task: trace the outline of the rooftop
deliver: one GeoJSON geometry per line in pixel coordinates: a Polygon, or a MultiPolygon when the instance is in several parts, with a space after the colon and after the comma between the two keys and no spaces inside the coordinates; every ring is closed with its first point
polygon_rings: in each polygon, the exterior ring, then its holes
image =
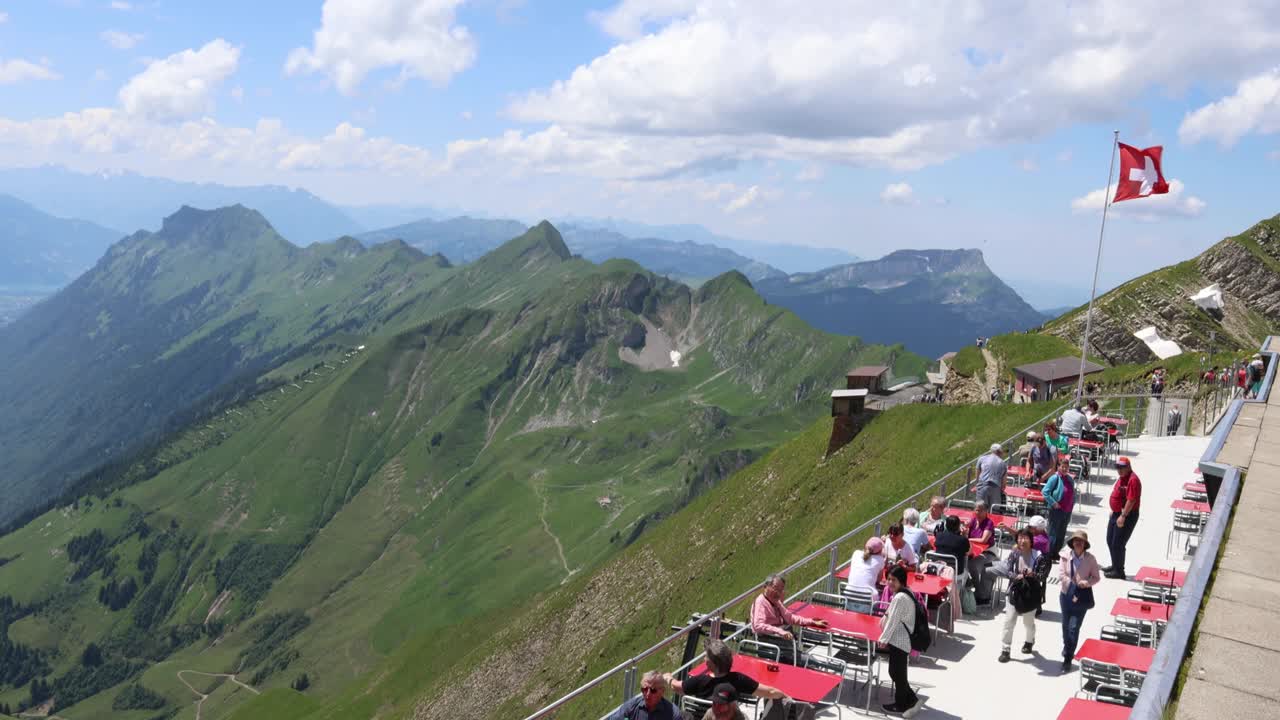
{"type": "Polygon", "coordinates": [[[876,377],[889,371],[891,369],[886,366],[863,366],[850,371],[845,375],[848,377],[876,377]]]}
{"type": "Polygon", "coordinates": [[[842,398],[865,397],[869,394],[867,389],[840,389],[832,391],[831,396],[833,398],[842,398]]]}
{"type": "MultiPolygon", "coordinates": [[[[1015,367],[1013,371],[1043,381],[1055,381],[1070,378],[1077,378],[1080,373],[1080,359],[1073,357],[1063,357],[1015,367]]],[[[1092,362],[1086,361],[1085,370],[1086,375],[1102,371],[1105,367],[1092,362]]]]}

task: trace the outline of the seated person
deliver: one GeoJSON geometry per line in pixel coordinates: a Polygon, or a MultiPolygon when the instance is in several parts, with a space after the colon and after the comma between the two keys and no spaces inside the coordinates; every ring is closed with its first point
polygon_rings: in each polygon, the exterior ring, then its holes
{"type": "Polygon", "coordinates": [[[968,523],[967,536],[970,540],[989,546],[994,543],[995,525],[994,521],[990,518],[987,503],[981,500],[975,503],[974,516],[968,523]]]}
{"type": "Polygon", "coordinates": [[[1043,516],[1035,515],[1028,520],[1028,528],[1033,532],[1033,548],[1037,551],[1043,553],[1049,553],[1050,541],[1047,528],[1047,521],[1043,516]]]}
{"type": "Polygon", "coordinates": [[[771,574],[766,579],[763,590],[753,603],[750,615],[751,629],[759,641],[777,646],[780,650],[780,662],[793,665],[797,664],[794,635],[787,626],[826,628],[826,621],[807,618],[795,615],[784,606],[786,580],[781,575],[771,574]]]}
{"type": "Polygon", "coordinates": [[[1088,419],[1079,407],[1071,407],[1064,412],[1058,426],[1061,432],[1068,436],[1075,437],[1079,437],[1083,432],[1092,429],[1088,419]]]}
{"type": "Polygon", "coordinates": [[[931,499],[929,508],[921,514],[922,516],[920,527],[928,533],[937,533],[946,517],[945,511],[947,502],[943,496],[935,496],[931,499]]]}
{"type": "Polygon", "coordinates": [[[961,520],[957,517],[951,516],[946,518],[943,528],[935,535],[934,546],[936,552],[955,557],[961,565],[957,569],[960,574],[964,572],[965,564],[970,552],[970,541],[961,534],[961,520]]]}
{"type": "Polygon", "coordinates": [[[711,698],[712,702],[711,706],[702,717],[702,720],[746,720],[746,717],[738,705],[738,697],[732,686],[726,683],[717,685],[711,698]]]}
{"type": "Polygon", "coordinates": [[[760,684],[749,676],[732,670],[733,653],[723,641],[710,637],[705,643],[705,650],[707,673],[691,676],[682,681],[674,679],[670,672],[663,676],[672,692],[709,700],[719,685],[727,683],[741,696],[779,700],[788,698],[784,693],[770,686],[760,684]]]}
{"type": "Polygon", "coordinates": [[[913,508],[906,508],[903,513],[903,519],[904,537],[915,553],[918,558],[928,549],[929,543],[928,533],[920,527],[920,516],[918,511],[913,508]]]}
{"type": "Polygon", "coordinates": [[[683,720],[683,716],[679,708],[664,697],[667,685],[667,681],[662,674],[656,671],[648,671],[641,680],[641,694],[625,702],[604,720],[683,720]]]}
{"type": "Polygon", "coordinates": [[[902,523],[895,523],[889,526],[888,534],[884,539],[884,555],[888,565],[903,565],[913,573],[919,561],[911,544],[906,541],[902,523]]]}
{"type": "MultiPolygon", "coordinates": [[[[886,563],[884,552],[884,543],[878,536],[867,539],[863,549],[855,552],[851,558],[848,586],[862,588],[870,591],[874,597],[882,578],[886,563]]],[[[870,614],[872,605],[857,606],[846,603],[847,609],[870,614]]]]}

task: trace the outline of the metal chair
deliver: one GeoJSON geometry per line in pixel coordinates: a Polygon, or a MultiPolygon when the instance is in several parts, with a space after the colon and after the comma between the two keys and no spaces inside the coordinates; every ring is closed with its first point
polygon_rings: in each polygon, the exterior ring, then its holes
{"type": "Polygon", "coordinates": [[[844,685],[843,681],[847,672],[847,663],[837,658],[831,657],[822,657],[811,655],[807,658],[804,668],[836,675],[841,678],[841,682],[837,689],[835,702],[828,703],[824,702],[814,703],[814,707],[834,707],[838,718],[842,717],[841,702],[843,695],[844,685]]]}
{"type": "Polygon", "coordinates": [[[842,589],[842,595],[844,599],[844,609],[852,611],[873,614],[877,597],[875,591],[869,588],[859,586],[845,585],[842,589]]]}
{"type": "Polygon", "coordinates": [[[821,605],[843,609],[845,605],[845,599],[842,595],[823,592],[813,592],[809,601],[815,605],[821,605]]]}
{"type": "Polygon", "coordinates": [[[681,709],[685,716],[691,718],[700,718],[712,708],[712,702],[708,699],[703,699],[692,696],[686,695],[682,697],[680,704],[681,709]]]}
{"type": "Polygon", "coordinates": [[[1172,605],[1176,603],[1177,597],[1176,589],[1165,586],[1145,585],[1130,589],[1127,593],[1128,599],[1142,602],[1172,605]]]}
{"type": "Polygon", "coordinates": [[[948,502],[948,508],[971,510],[976,508],[976,501],[971,500],[953,499],[948,502]]]}
{"type": "Polygon", "coordinates": [[[778,645],[757,640],[744,640],[739,640],[737,653],[752,656],[775,662],[779,662],[781,657],[781,650],[778,645]]]}
{"type": "Polygon", "coordinates": [[[1170,556],[1175,537],[1183,537],[1183,556],[1189,551],[1192,539],[1201,537],[1209,515],[1196,511],[1174,510],[1173,524],[1167,538],[1166,557],[1170,556]]]}
{"type": "Polygon", "coordinates": [[[1143,634],[1138,628],[1127,625],[1104,625],[1100,631],[1100,638],[1105,641],[1121,643],[1134,646],[1144,646],[1144,639],[1143,634]]]}
{"type": "Polygon", "coordinates": [[[880,685],[880,669],[875,643],[865,636],[856,634],[832,633],[832,644],[835,658],[846,663],[846,676],[852,677],[856,684],[860,676],[865,676],[867,687],[865,710],[869,712],[872,696],[872,683],[877,693],[880,685]]]}

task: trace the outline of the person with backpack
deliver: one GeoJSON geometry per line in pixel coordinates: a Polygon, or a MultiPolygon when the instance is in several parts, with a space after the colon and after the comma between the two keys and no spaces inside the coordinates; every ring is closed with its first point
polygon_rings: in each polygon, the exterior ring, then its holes
{"type": "Polygon", "coordinates": [[[1031,531],[1024,527],[1017,531],[1017,546],[997,568],[992,571],[1011,579],[1008,591],[1008,598],[1003,628],[1002,651],[998,659],[1000,663],[1009,663],[1015,623],[1021,618],[1025,629],[1025,641],[1021,649],[1023,654],[1032,654],[1035,640],[1035,612],[1040,605],[1041,593],[1041,584],[1035,573],[1041,554],[1032,547],[1033,539],[1031,531]]]}
{"type": "Polygon", "coordinates": [[[1060,594],[1063,640],[1063,660],[1061,668],[1062,673],[1069,672],[1078,643],[1079,629],[1088,610],[1095,606],[1093,588],[1102,579],[1097,559],[1088,551],[1090,547],[1087,533],[1079,528],[1071,536],[1069,553],[1061,558],[1059,568],[1060,594]]]}
{"type": "Polygon", "coordinates": [[[907,570],[901,566],[894,566],[887,574],[888,585],[893,595],[885,615],[880,618],[881,636],[879,644],[889,654],[889,675],[895,686],[894,703],[882,705],[885,711],[891,713],[901,713],[908,718],[914,717],[924,705],[912,689],[908,680],[908,658],[913,649],[922,652],[927,649],[929,640],[927,615],[922,626],[920,619],[923,609],[907,585],[907,570]]]}
{"type": "Polygon", "coordinates": [[[1049,553],[1055,557],[1060,554],[1066,535],[1066,531],[1074,506],[1074,479],[1070,473],[1070,456],[1058,456],[1057,471],[1048,478],[1042,490],[1045,501],[1049,508],[1048,527],[1049,543],[1049,553]]]}

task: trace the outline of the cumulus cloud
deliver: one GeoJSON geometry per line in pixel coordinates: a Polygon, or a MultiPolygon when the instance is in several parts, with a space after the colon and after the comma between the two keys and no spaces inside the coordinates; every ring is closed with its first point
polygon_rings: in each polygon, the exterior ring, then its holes
{"type": "Polygon", "coordinates": [[[213,96],[224,81],[237,70],[240,50],[219,37],[197,50],[189,49],[149,63],[146,69],[129,80],[118,94],[122,106],[127,112],[159,119],[182,119],[209,112],[213,106],[213,96]]]}
{"type": "Polygon", "coordinates": [[[1160,0],[1134,0],[1121,6],[1102,0],[1016,7],[981,3],[952,4],[941,8],[929,0],[908,0],[894,4],[851,4],[841,0],[794,2],[748,2],[741,0],[624,0],[592,18],[621,42],[560,80],[515,98],[506,110],[516,120],[560,128],[570,139],[595,146],[598,135],[659,138],[673,146],[687,146],[687,138],[700,138],[699,158],[730,148],[730,157],[802,160],[818,157],[845,164],[908,169],[934,164],[981,147],[1036,139],[1072,123],[1112,120],[1128,110],[1147,88],[1234,80],[1239,72],[1280,53],[1279,0],[1264,0],[1224,13],[1212,6],[1190,3],[1171,15],[1160,0]],[[1155,15],[1167,20],[1154,26],[1144,20],[1155,15]]]}
{"type": "MultiPolygon", "coordinates": [[[[1169,183],[1170,189],[1168,193],[1118,203],[1111,205],[1110,213],[1148,221],[1163,218],[1193,218],[1199,216],[1206,207],[1206,203],[1198,197],[1186,193],[1184,182],[1173,178],[1169,183]]],[[[1116,184],[1112,184],[1106,189],[1097,189],[1071,201],[1071,209],[1076,212],[1093,212],[1102,210],[1106,198],[1114,196],[1116,184]]]]}
{"type": "Polygon", "coordinates": [[[913,188],[906,182],[888,184],[880,194],[881,201],[887,204],[906,205],[914,204],[917,202],[914,194],[913,188]]]}
{"type": "Polygon", "coordinates": [[[441,86],[474,62],[476,54],[475,43],[469,31],[455,22],[456,10],[465,0],[327,0],[323,5],[321,27],[314,32],[312,48],[296,48],[288,56],[285,69],[290,74],[321,72],[327,74],[343,94],[353,94],[370,71],[384,68],[399,68],[399,82],[418,77],[441,86]]]}
{"type": "Polygon", "coordinates": [[[38,64],[22,59],[4,60],[0,58],[0,85],[12,84],[30,80],[54,80],[59,79],[60,75],[44,65],[38,64]]]}
{"type": "Polygon", "coordinates": [[[1223,147],[1230,147],[1246,134],[1255,133],[1266,134],[1280,132],[1280,66],[1248,78],[1240,82],[1234,94],[1222,98],[1187,114],[1179,128],[1179,137],[1183,142],[1194,143],[1204,140],[1217,140],[1223,147]]]}
{"type": "Polygon", "coordinates": [[[339,125],[331,134],[316,142],[302,142],[294,145],[277,164],[281,169],[372,169],[391,172],[410,172],[427,168],[431,162],[430,154],[424,149],[394,142],[385,138],[368,138],[365,130],[345,122],[339,125]]]}
{"type": "Polygon", "coordinates": [[[115,49],[126,50],[131,49],[143,40],[145,36],[140,33],[130,33],[114,30],[106,30],[100,34],[101,39],[107,44],[115,49]]]}

